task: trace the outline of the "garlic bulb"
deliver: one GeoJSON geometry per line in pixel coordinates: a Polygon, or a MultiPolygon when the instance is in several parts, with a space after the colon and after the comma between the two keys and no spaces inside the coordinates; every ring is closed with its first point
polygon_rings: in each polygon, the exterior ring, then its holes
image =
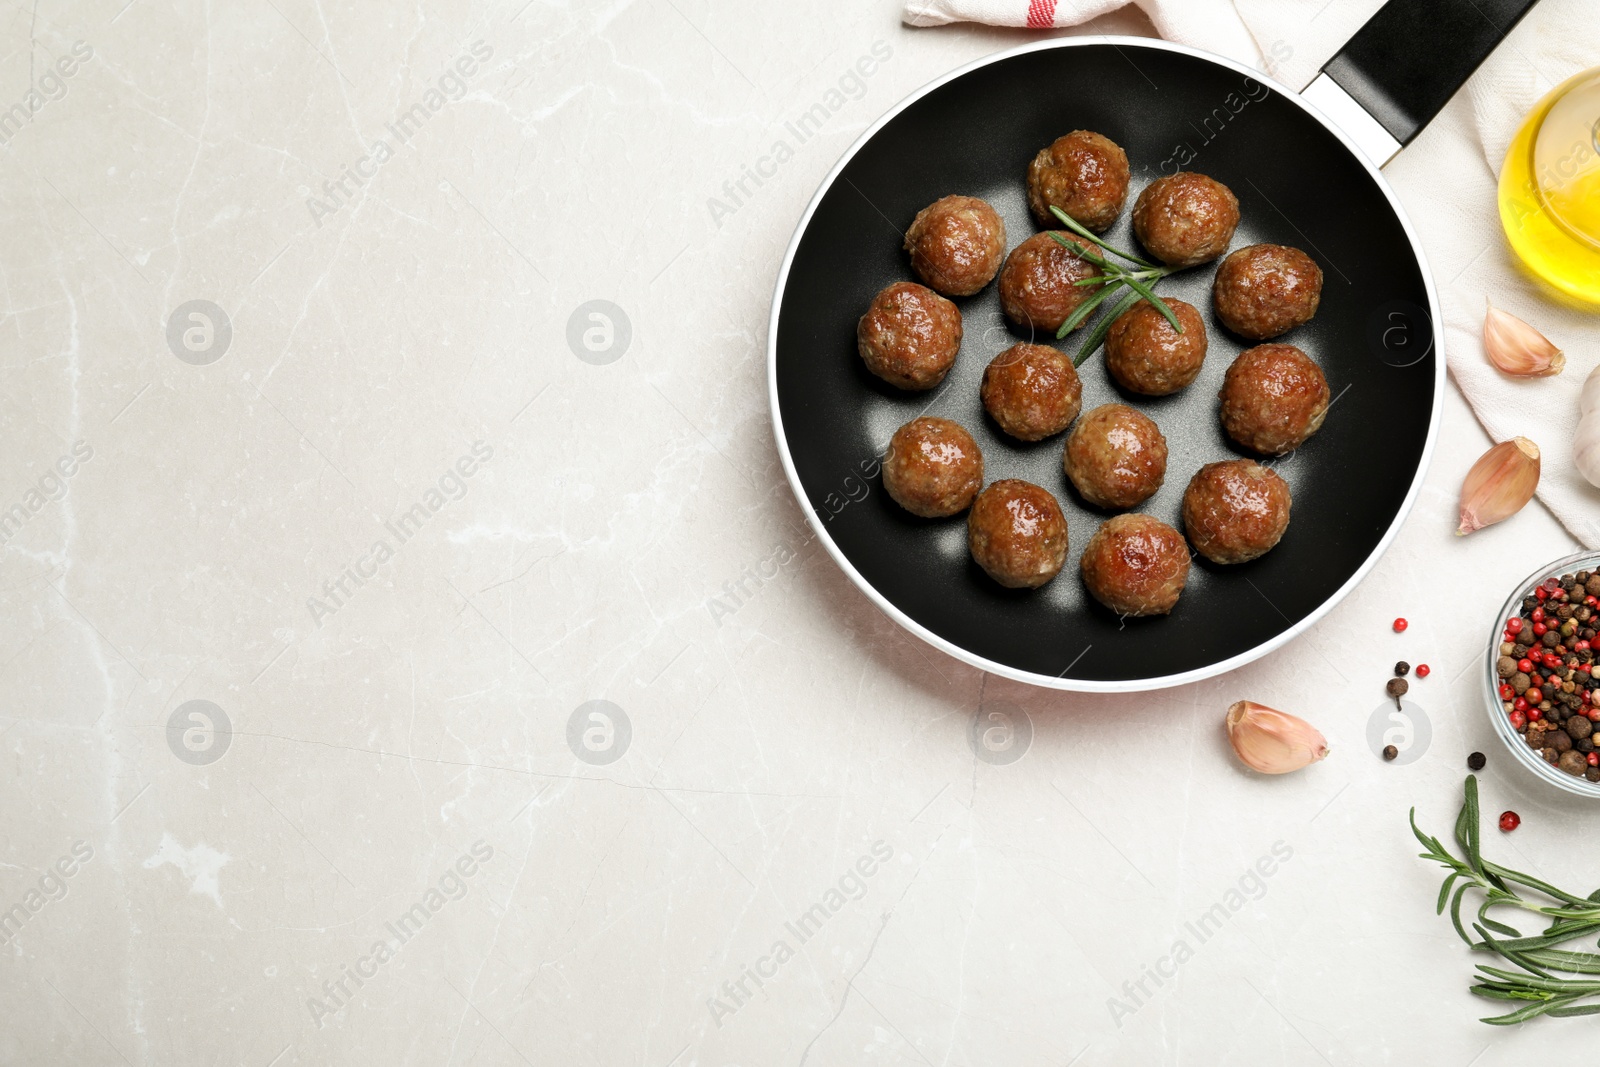
{"type": "Polygon", "coordinates": [[[1573,443],[1573,458],[1578,471],[1590,484],[1600,487],[1600,366],[1597,366],[1586,378],[1579,400],[1579,420],[1573,443]]]}
{"type": "Polygon", "coordinates": [[[1249,701],[1239,701],[1230,706],[1226,718],[1226,727],[1230,742],[1239,759],[1252,769],[1269,774],[1279,774],[1297,770],[1327,757],[1329,751],[1325,738],[1317,729],[1298,717],[1249,701]]]}
{"type": "Polygon", "coordinates": [[[1535,443],[1523,436],[1492,446],[1470,469],[1463,483],[1460,506],[1460,524],[1456,532],[1458,536],[1465,535],[1508,518],[1526,505],[1533,495],[1540,477],[1540,451],[1535,443]]]}
{"type": "Polygon", "coordinates": [[[1487,309],[1483,329],[1483,342],[1486,355],[1499,370],[1512,376],[1549,376],[1561,373],[1566,363],[1564,354],[1540,332],[1519,318],[1491,307],[1487,309]]]}

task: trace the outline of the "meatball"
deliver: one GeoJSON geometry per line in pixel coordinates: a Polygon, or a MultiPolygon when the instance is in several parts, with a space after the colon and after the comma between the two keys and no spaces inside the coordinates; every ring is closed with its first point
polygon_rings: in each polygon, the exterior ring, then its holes
{"type": "Polygon", "coordinates": [[[974,560],[994,581],[1009,588],[1037,588],[1054,578],[1063,567],[1068,547],[1068,529],[1062,512],[1052,493],[1036,485],[1013,478],[994,482],[977,495],[968,518],[969,549],[974,560]]]}
{"type": "Polygon", "coordinates": [[[1154,421],[1127,405],[1107,403],[1083,416],[1067,439],[1063,454],[1063,469],[1085,501],[1101,508],[1124,509],[1133,507],[1153,495],[1162,486],[1168,453],[1167,442],[1154,421]]]}
{"type": "Polygon", "coordinates": [[[925,518],[937,518],[955,515],[968,507],[982,486],[983,461],[980,449],[969,433],[959,424],[946,418],[918,417],[900,427],[892,437],[882,463],[883,484],[892,500],[913,514],[925,518]]]}
{"type": "Polygon", "coordinates": [[[951,195],[942,198],[919,212],[906,233],[904,247],[910,254],[912,268],[925,284],[945,296],[970,296],[984,287],[997,274],[1005,253],[1006,233],[1003,220],[986,201],[974,197],[951,195]]]}
{"type": "Polygon", "coordinates": [[[1330,401],[1330,389],[1321,368],[1296,346],[1274,342],[1245,350],[1229,367],[1220,393],[1222,423],[1230,438],[1244,447],[1267,455],[1279,455],[1294,450],[1322,426],[1330,401]]]}
{"type": "Polygon", "coordinates": [[[1170,613],[1186,583],[1190,567],[1189,547],[1175,529],[1147,514],[1116,515],[1105,522],[1088,542],[1081,559],[1081,574],[1090,593],[1106,607],[1122,616],[1144,616],[1170,613]]]}
{"type": "Polygon", "coordinates": [[[1228,187],[1204,175],[1190,171],[1157,178],[1139,194],[1133,212],[1133,229],[1139,241],[1155,258],[1172,267],[1185,268],[1213,260],[1226,251],[1240,220],[1238,200],[1228,187]]]}
{"type": "MultiPolygon", "coordinates": [[[[1002,309],[1005,315],[1017,324],[1053,335],[1061,325],[1091,294],[1095,286],[1078,286],[1073,283],[1099,274],[1098,268],[1055,240],[1051,233],[1040,233],[1030,237],[1014,248],[1006,259],[1000,274],[999,290],[1002,309]]],[[[1057,233],[1076,248],[1088,248],[1085,243],[1067,233],[1057,233]]]]}
{"type": "Polygon", "coordinates": [[[1024,441],[1037,441],[1065,430],[1079,413],[1081,406],[1081,382],[1070,358],[1056,349],[1038,344],[1019,343],[997,355],[985,369],[981,389],[983,406],[1007,434],[1024,441]]]}
{"type": "Polygon", "coordinates": [[[1098,233],[1108,228],[1120,213],[1126,198],[1130,174],[1128,160],[1122,148],[1104,136],[1079,129],[1058,139],[1037,154],[1028,167],[1028,199],[1033,214],[1043,225],[1053,225],[1057,221],[1049,209],[1055,206],[1089,230],[1098,233]]]}
{"type": "Polygon", "coordinates": [[[1214,280],[1213,297],[1216,314],[1227,328],[1240,336],[1252,340],[1271,339],[1311,320],[1319,306],[1323,274],[1316,262],[1300,249],[1279,245],[1257,244],[1240,249],[1228,256],[1219,267],[1214,280]]]}
{"type": "Polygon", "coordinates": [[[906,390],[928,390],[940,384],[953,364],[962,341],[962,315],[953,303],[922,285],[898,281],[879,292],[857,325],[858,351],[870,371],[883,380],[906,390]]]}
{"type": "Polygon", "coordinates": [[[1245,563],[1264,554],[1277,544],[1288,526],[1292,499],[1288,485],[1277,473],[1252,460],[1238,459],[1206,464],[1193,476],[1185,492],[1182,509],[1185,532],[1196,551],[1217,564],[1245,563]]]}
{"type": "Polygon", "coordinates": [[[1126,389],[1143,395],[1160,396],[1177,392],[1192,383],[1202,368],[1208,345],[1204,322],[1198,310],[1186,302],[1169,297],[1164,299],[1183,327],[1183,333],[1176,332],[1163,314],[1147,301],[1140,301],[1113,321],[1106,336],[1104,362],[1111,376],[1126,389]]]}

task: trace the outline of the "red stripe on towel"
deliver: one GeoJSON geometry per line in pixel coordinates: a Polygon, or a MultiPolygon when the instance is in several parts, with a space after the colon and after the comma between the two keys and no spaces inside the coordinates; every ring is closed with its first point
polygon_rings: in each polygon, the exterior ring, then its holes
{"type": "Polygon", "coordinates": [[[1030,0],[1027,21],[1028,28],[1052,28],[1058,0],[1030,0]]]}

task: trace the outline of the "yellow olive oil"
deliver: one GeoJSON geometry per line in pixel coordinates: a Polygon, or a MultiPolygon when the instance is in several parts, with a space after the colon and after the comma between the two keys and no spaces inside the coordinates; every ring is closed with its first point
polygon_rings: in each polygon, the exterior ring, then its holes
{"type": "Polygon", "coordinates": [[[1600,67],[1569,78],[1540,101],[1525,120],[1511,144],[1501,171],[1498,196],[1501,221],[1510,244],[1530,270],[1557,288],[1581,300],[1600,305],[1600,67]]]}

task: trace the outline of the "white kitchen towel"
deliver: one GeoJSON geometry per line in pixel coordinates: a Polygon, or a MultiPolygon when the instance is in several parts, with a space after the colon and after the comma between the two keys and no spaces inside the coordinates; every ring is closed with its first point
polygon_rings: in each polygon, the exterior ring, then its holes
{"type": "MultiPolygon", "coordinates": [[[[1600,493],[1573,468],[1571,443],[1577,420],[1576,401],[1585,376],[1600,362],[1600,311],[1571,302],[1525,271],[1507,244],[1499,223],[1496,183],[1507,146],[1523,118],[1548,91],[1577,72],[1600,65],[1600,36],[1592,32],[1594,13],[1588,0],[1540,0],[1444,111],[1385,170],[1422,239],[1439,292],[1449,372],[1483,426],[1496,441],[1520,435],[1533,439],[1544,453],[1539,498],[1575,537],[1591,548],[1600,546],[1600,493]],[[1557,378],[1512,379],[1487,363],[1482,347],[1482,320],[1489,301],[1535,325],[1566,352],[1568,369],[1557,378]]],[[[1163,37],[1251,63],[1292,88],[1301,89],[1380,6],[1383,0],[1136,0],[1163,37]]],[[[904,0],[903,19],[909,25],[924,26],[966,21],[1043,29],[1075,25],[1126,5],[1125,0],[904,0]]],[[[1436,456],[1435,463],[1463,476],[1476,456],[1436,456]]]]}

